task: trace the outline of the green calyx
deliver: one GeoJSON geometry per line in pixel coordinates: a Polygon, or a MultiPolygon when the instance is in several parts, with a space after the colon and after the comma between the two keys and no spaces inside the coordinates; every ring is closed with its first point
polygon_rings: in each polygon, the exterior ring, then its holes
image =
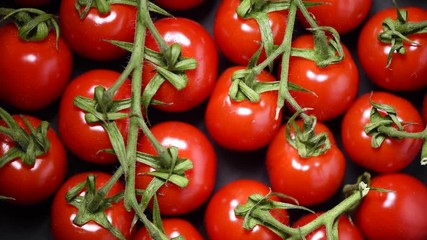
{"type": "Polygon", "coordinates": [[[28,120],[23,116],[21,116],[26,126],[29,130],[29,132],[20,127],[10,114],[0,107],[0,118],[6,123],[6,127],[4,126],[0,126],[0,133],[4,134],[8,136],[15,142],[16,142],[16,146],[13,147],[3,155],[0,159],[0,167],[17,158],[21,158],[23,163],[31,167],[35,162],[36,158],[43,155],[47,153],[50,147],[50,142],[47,136],[49,125],[47,121],[42,121],[40,125],[35,129],[28,120]]]}
{"type": "MultiPolygon", "coordinates": [[[[105,214],[105,210],[109,208],[114,204],[117,203],[123,199],[123,191],[111,197],[105,197],[107,191],[104,192],[96,190],[96,177],[93,175],[89,175],[86,180],[78,184],[69,190],[66,194],[66,198],[67,202],[77,208],[78,212],[73,220],[73,223],[79,226],[82,226],[92,220],[109,231],[118,239],[122,240],[126,239],[122,233],[115,227],[112,224],[105,214]],[[85,191],[85,196],[80,196],[79,194],[83,191],[85,191]]],[[[111,185],[110,183],[105,186],[111,185]]]]}
{"type": "Polygon", "coordinates": [[[59,26],[53,14],[49,14],[45,12],[38,9],[32,8],[22,8],[18,9],[4,8],[0,8],[0,15],[4,15],[0,20],[0,21],[11,20],[17,26],[19,38],[25,41],[42,41],[46,39],[51,29],[55,29],[57,44],[59,38],[60,30],[59,26]]]}
{"type": "Polygon", "coordinates": [[[408,15],[408,10],[399,9],[395,1],[393,1],[396,7],[397,17],[395,20],[390,18],[386,18],[383,22],[383,30],[378,36],[378,40],[383,43],[390,44],[391,46],[388,56],[386,67],[388,68],[392,62],[392,58],[394,53],[405,54],[406,50],[404,44],[405,42],[409,42],[411,45],[418,46],[418,44],[407,37],[413,34],[427,33],[427,21],[415,22],[411,22],[407,21],[408,15]]]}

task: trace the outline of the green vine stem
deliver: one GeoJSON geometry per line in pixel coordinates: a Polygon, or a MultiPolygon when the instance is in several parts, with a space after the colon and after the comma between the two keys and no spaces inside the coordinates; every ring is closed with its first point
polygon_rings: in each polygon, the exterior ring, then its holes
{"type": "Polygon", "coordinates": [[[244,227],[248,230],[250,230],[257,225],[260,224],[268,228],[284,239],[293,240],[303,239],[306,235],[322,226],[325,226],[327,231],[327,236],[334,236],[336,228],[333,228],[334,224],[341,215],[352,209],[359,204],[362,199],[367,195],[370,190],[369,186],[365,182],[361,181],[357,183],[357,188],[346,198],[334,207],[320,215],[319,217],[312,221],[301,227],[295,228],[286,225],[280,222],[268,213],[273,209],[298,209],[299,206],[273,201],[265,197],[254,195],[250,196],[247,203],[244,205],[239,205],[235,210],[235,214],[238,216],[244,217],[244,227]]]}

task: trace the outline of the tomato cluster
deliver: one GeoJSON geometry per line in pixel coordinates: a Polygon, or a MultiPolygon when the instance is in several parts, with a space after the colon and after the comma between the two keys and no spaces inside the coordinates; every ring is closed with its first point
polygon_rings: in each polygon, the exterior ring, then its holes
{"type": "MultiPolygon", "coordinates": [[[[143,221],[132,222],[142,215],[132,210],[134,200],[155,220],[161,214],[164,234],[170,239],[182,234],[187,239],[283,239],[276,225],[283,224],[304,230],[305,226],[348,197],[340,191],[364,172],[370,172],[372,189],[351,211],[335,216],[340,239],[427,239],[427,211],[423,204],[427,201],[427,179],[419,158],[426,157],[427,121],[427,36],[424,32],[427,26],[427,3],[417,1],[397,2],[400,12],[390,3],[367,0],[347,1],[327,0],[328,4],[317,6],[318,0],[305,1],[307,12],[292,13],[281,8],[280,1],[198,0],[175,1],[152,0],[175,17],[152,14],[152,25],[144,24],[144,33],[139,32],[138,7],[131,5],[115,4],[88,8],[86,1],[63,0],[58,2],[46,1],[7,0],[0,8],[0,17],[19,7],[34,7],[57,14],[59,35],[52,29],[44,40],[23,40],[17,27],[27,26],[22,21],[39,13],[33,12],[14,24],[8,21],[0,22],[0,108],[12,114],[9,118],[0,112],[0,228],[6,239],[30,238],[36,233],[47,239],[149,239],[154,227],[143,221]],[[261,201],[274,201],[308,207],[317,213],[295,212],[290,209],[270,209],[264,213],[272,217],[249,230],[243,228],[246,219],[236,213],[237,207],[249,202],[248,197],[270,195],[261,201]],[[136,38],[146,44],[140,48],[146,58],[135,60],[131,51],[137,48],[136,38]],[[288,78],[285,102],[281,110],[277,105],[282,99],[283,75],[288,78]],[[256,2],[253,8],[235,9],[243,2],[256,2]],[[281,49],[281,53],[262,69],[258,67],[281,49]],[[136,162],[123,162],[135,155],[121,145],[134,147],[136,162]],[[334,27],[335,31],[325,27],[320,35],[313,25],[334,27]],[[294,16],[296,28],[289,30],[289,18],[294,16]],[[129,62],[138,63],[123,77],[129,62]],[[135,92],[142,98],[134,107],[135,92]],[[142,81],[137,91],[134,84],[139,77],[142,81]],[[400,38],[396,31],[405,31],[405,38],[400,38]],[[281,46],[288,40],[289,49],[281,46]],[[23,129],[19,131],[10,119],[23,129]],[[129,189],[135,193],[128,199],[129,189]],[[23,226],[29,231],[17,231],[23,226]],[[133,121],[140,117],[144,122],[133,121]]],[[[326,239],[329,229],[319,225],[304,237],[308,239],[326,239]]],[[[44,29],[33,29],[26,34],[31,36],[44,29]]]]}

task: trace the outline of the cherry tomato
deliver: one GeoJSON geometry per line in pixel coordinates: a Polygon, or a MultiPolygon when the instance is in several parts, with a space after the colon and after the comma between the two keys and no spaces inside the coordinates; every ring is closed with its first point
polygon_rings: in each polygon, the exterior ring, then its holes
{"type": "MultiPolygon", "coordinates": [[[[213,26],[215,40],[219,48],[226,58],[239,65],[247,65],[254,53],[260,48],[261,38],[260,30],[256,20],[251,18],[249,19],[242,18],[237,15],[236,10],[240,3],[240,0],[222,0],[217,10],[213,26]]],[[[268,13],[268,20],[273,34],[274,44],[279,45],[283,40],[286,29],[286,24],[288,16],[286,11],[277,11],[268,13]]],[[[265,53],[263,52],[258,60],[261,61],[265,59],[265,53]]]]}
{"type": "MultiPolygon", "coordinates": [[[[15,204],[24,205],[34,205],[46,200],[53,195],[60,186],[65,177],[67,169],[67,158],[66,151],[61,141],[54,130],[49,127],[47,134],[48,141],[50,142],[50,147],[46,154],[37,157],[34,164],[30,166],[22,162],[20,158],[15,159],[0,168],[0,195],[13,198],[10,202],[15,204]]],[[[22,127],[26,132],[30,132],[23,119],[24,116],[35,129],[40,125],[41,120],[33,116],[25,115],[13,115],[13,118],[21,128],[22,127]]],[[[17,144],[7,135],[0,133],[0,157],[2,157],[12,148],[17,144]]],[[[2,120],[0,126],[6,126],[2,120]]]]}
{"type": "Polygon", "coordinates": [[[388,190],[390,191],[378,191],[371,189],[367,196],[363,199],[356,212],[355,220],[364,235],[368,239],[377,239],[416,240],[427,239],[427,208],[424,207],[427,200],[427,188],[423,183],[414,177],[404,173],[392,173],[385,174],[372,178],[371,184],[372,188],[379,188],[388,190]]]}
{"type": "Polygon", "coordinates": [[[0,28],[0,40],[2,43],[0,46],[0,86],[0,101],[13,107],[21,110],[30,111],[35,111],[43,109],[57,100],[67,85],[71,75],[73,60],[71,52],[61,36],[58,40],[58,47],[56,47],[56,35],[52,30],[44,41],[26,41],[19,39],[18,30],[13,24],[4,24],[0,28]]]}
{"type": "MultiPolygon", "coordinates": [[[[249,196],[253,194],[267,195],[271,190],[263,183],[249,179],[239,179],[228,183],[216,191],[208,203],[205,215],[205,227],[210,240],[229,239],[263,240],[280,239],[280,237],[266,227],[259,225],[255,226],[252,230],[245,230],[243,227],[243,217],[236,216],[234,212],[235,208],[239,205],[245,204],[249,196]]],[[[286,210],[274,210],[270,212],[275,218],[284,224],[288,224],[289,218],[286,210]]],[[[273,197],[271,199],[276,201],[279,199],[273,197]]]]}
{"type": "MultiPolygon", "coordinates": [[[[427,48],[423,47],[427,44],[427,37],[424,33],[416,34],[412,34],[407,36],[410,40],[416,42],[419,46],[415,46],[407,41],[403,42],[407,53],[403,54],[394,53],[392,56],[391,65],[386,67],[388,55],[391,45],[383,43],[378,40],[378,36],[383,30],[383,21],[387,18],[396,19],[397,14],[395,8],[387,8],[375,13],[366,23],[362,28],[359,37],[357,50],[360,63],[362,67],[371,81],[382,88],[393,91],[411,91],[427,86],[427,78],[425,78],[427,71],[427,48]]],[[[419,22],[427,19],[427,13],[424,9],[413,7],[401,8],[408,11],[407,19],[411,22],[419,22]]]]}
{"type": "MultiPolygon", "coordinates": [[[[367,16],[371,8],[372,0],[329,0],[325,1],[321,0],[309,0],[306,2],[318,3],[322,3],[321,5],[310,7],[309,6],[308,11],[311,15],[316,21],[319,26],[328,26],[332,27],[336,30],[341,34],[345,34],[357,28],[367,16]],[[333,17],[331,17],[331,13],[333,13],[333,17]]],[[[298,20],[302,23],[304,27],[311,27],[300,12],[298,12],[298,20]]]]}
{"type": "MultiPolygon", "coordinates": [[[[318,67],[314,61],[305,59],[300,57],[291,57],[289,71],[289,81],[313,92],[314,93],[299,91],[291,91],[291,95],[295,98],[299,105],[304,108],[314,108],[306,113],[315,115],[319,121],[326,121],[337,117],[343,113],[349,107],[356,96],[358,90],[359,80],[359,76],[358,69],[347,47],[342,43],[345,56],[341,62],[322,68],[318,67]]],[[[309,49],[313,49],[314,43],[312,35],[301,35],[294,40],[292,46],[296,48],[309,49]]]]}
{"type": "MultiPolygon", "coordinates": [[[[260,102],[253,103],[248,100],[240,101],[235,101],[230,98],[228,94],[233,73],[238,70],[245,69],[241,66],[234,66],[227,69],[221,74],[211,95],[208,102],[205,114],[205,122],[208,132],[215,142],[223,147],[234,150],[245,151],[260,149],[268,144],[280,127],[282,116],[280,113],[277,119],[275,118],[277,103],[277,91],[272,91],[261,93],[260,102]]],[[[264,71],[256,77],[257,81],[264,82],[268,82],[275,81],[275,77],[264,71]]]]}
{"type": "MultiPolygon", "coordinates": [[[[189,110],[198,105],[208,98],[215,84],[217,75],[218,61],[218,55],[214,41],[205,28],[198,23],[192,20],[184,18],[163,18],[155,22],[155,26],[165,40],[167,44],[171,45],[176,42],[182,47],[182,56],[188,58],[193,58],[198,61],[196,69],[184,71],[189,79],[185,88],[179,91],[170,82],[165,81],[153,98],[167,104],[165,105],[155,105],[153,106],[164,111],[179,112],[189,110]]],[[[153,77],[157,73],[151,64],[146,61],[144,65],[143,77],[143,84],[146,85],[153,77]]],[[[159,47],[151,34],[148,34],[146,41],[146,47],[159,52],[159,47]]]]}
{"type": "MultiPolygon", "coordinates": [[[[67,202],[65,197],[67,192],[73,187],[82,182],[84,182],[89,174],[94,174],[96,178],[96,188],[99,189],[101,187],[111,178],[110,174],[102,172],[80,172],[67,179],[56,194],[52,203],[51,210],[51,228],[54,239],[72,240],[79,239],[83,240],[96,239],[115,240],[116,238],[105,228],[92,220],[81,226],[74,224],[73,221],[78,211],[76,207],[68,203],[67,202]]],[[[131,227],[134,215],[133,211],[127,211],[124,206],[123,199],[121,201],[114,203],[104,211],[108,219],[114,227],[116,227],[127,239],[131,239],[133,232],[131,227]]],[[[124,185],[120,182],[116,182],[107,194],[106,197],[110,197],[124,190],[124,185]]],[[[87,193],[84,188],[78,196],[83,196],[87,193]]]]}
{"type": "MultiPolygon", "coordinates": [[[[124,4],[111,4],[109,12],[104,14],[99,12],[97,8],[91,7],[87,15],[82,20],[75,6],[76,1],[72,0],[64,0],[60,2],[59,15],[60,25],[62,34],[73,51],[82,56],[89,59],[105,61],[112,60],[122,57],[128,52],[104,40],[113,40],[129,42],[133,42],[134,36],[137,7],[124,4]]],[[[85,6],[78,10],[83,11],[85,6]]]]}
{"type": "MultiPolygon", "coordinates": [[[[165,233],[169,238],[172,238],[180,236],[185,237],[186,240],[202,240],[204,239],[199,231],[195,227],[192,223],[184,219],[178,218],[163,218],[162,220],[165,233]]],[[[152,239],[145,227],[142,227],[135,235],[134,240],[150,240],[152,239]]]]}
{"type": "MultiPolygon", "coordinates": [[[[60,134],[66,147],[79,158],[83,160],[95,163],[102,163],[107,164],[116,162],[117,158],[115,155],[101,151],[107,149],[113,149],[109,137],[100,123],[88,124],[85,119],[85,112],[73,104],[75,97],[80,96],[90,98],[94,98],[94,91],[95,87],[100,86],[107,88],[111,87],[119,77],[120,73],[112,70],[94,69],[77,76],[67,87],[62,97],[60,104],[58,118],[58,126],[60,134]]],[[[131,84],[129,80],[126,80],[113,97],[114,100],[127,99],[131,97],[131,84]]],[[[117,126],[125,139],[129,128],[129,119],[122,119],[116,121],[117,126]]]]}
{"type": "MultiPolygon", "coordinates": [[[[185,174],[190,183],[185,188],[181,188],[172,183],[167,183],[158,190],[157,195],[161,213],[167,215],[185,214],[195,210],[201,206],[208,198],[212,192],[215,184],[216,176],[216,155],[213,147],[209,140],[204,133],[194,126],[187,123],[175,121],[167,121],[154,125],[151,129],[152,133],[162,146],[167,147],[174,146],[178,148],[178,154],[180,158],[186,158],[191,160],[193,164],[193,168],[185,172],[185,174]]],[[[153,177],[143,174],[150,171],[154,171],[154,169],[142,164],[137,164],[136,188],[145,189],[153,177]]],[[[156,155],[158,154],[149,139],[143,135],[138,144],[138,151],[156,155]]]]}
{"type": "MultiPolygon", "coordinates": [[[[353,224],[347,216],[341,215],[338,220],[338,239],[343,240],[364,240],[363,236],[360,230],[357,226],[353,224]]],[[[328,238],[326,232],[326,228],[322,226],[304,237],[307,240],[327,240],[328,238]]],[[[309,223],[318,217],[323,212],[318,212],[311,214],[307,214],[299,218],[293,225],[293,227],[301,227],[309,223]]]]}
{"type": "Polygon", "coordinates": [[[162,7],[173,10],[189,10],[194,8],[206,1],[204,0],[186,0],[182,1],[168,0],[154,0],[154,3],[157,4],[162,7]]]}
{"type": "Polygon", "coordinates": [[[372,107],[369,101],[370,97],[375,102],[389,105],[395,108],[399,120],[403,122],[404,130],[408,132],[418,132],[424,129],[423,121],[417,109],[407,100],[391,93],[381,92],[374,92],[364,94],[357,99],[344,115],[341,128],[341,136],[344,149],[352,161],[361,166],[377,172],[393,172],[398,171],[404,168],[415,159],[421,150],[422,140],[411,138],[398,139],[386,138],[379,148],[375,148],[371,147],[371,141],[372,137],[366,134],[364,130],[365,125],[370,122],[370,112],[372,107]]]}
{"type": "MultiPolygon", "coordinates": [[[[321,203],[332,197],[338,190],[341,186],[344,177],[346,165],[345,158],[342,152],[337,146],[333,137],[329,137],[331,140],[331,148],[319,156],[301,157],[296,149],[292,147],[286,138],[285,130],[287,126],[282,126],[268,146],[266,156],[266,164],[268,174],[273,191],[280,192],[296,199],[300,205],[307,206],[321,203]]],[[[314,132],[320,133],[320,131],[325,132],[330,134],[330,131],[325,131],[321,129],[329,128],[319,122],[315,126],[319,129],[314,132]]]]}

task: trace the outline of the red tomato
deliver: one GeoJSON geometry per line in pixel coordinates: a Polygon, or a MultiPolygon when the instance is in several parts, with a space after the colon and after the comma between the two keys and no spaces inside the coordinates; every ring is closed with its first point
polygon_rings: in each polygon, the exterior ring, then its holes
{"type": "MultiPolygon", "coordinates": [[[[174,238],[180,236],[185,237],[186,240],[202,240],[204,239],[200,232],[188,221],[183,219],[177,218],[163,218],[163,227],[166,235],[170,238],[174,238]]],[[[150,240],[152,239],[149,234],[146,228],[142,227],[135,235],[134,240],[150,240]]]]}
{"type": "Polygon", "coordinates": [[[421,150],[422,140],[420,139],[407,138],[399,140],[390,138],[386,139],[379,148],[375,148],[371,147],[371,141],[372,137],[366,134],[364,130],[365,125],[370,122],[370,112],[372,107],[369,101],[370,97],[375,102],[389,105],[394,107],[397,113],[397,117],[404,123],[411,123],[404,125],[404,130],[408,132],[418,132],[424,129],[423,121],[418,111],[410,102],[403,98],[393,94],[384,92],[375,92],[371,93],[367,93],[359,97],[348,110],[345,114],[342,122],[341,131],[343,146],[350,159],[359,165],[373,171],[380,172],[393,172],[398,171],[404,168],[417,157],[421,150]]]}
{"type": "MultiPolygon", "coordinates": [[[[387,60],[391,45],[383,43],[378,40],[378,34],[383,32],[382,22],[387,18],[396,19],[396,8],[387,8],[378,12],[370,18],[362,28],[359,37],[357,50],[360,62],[369,79],[379,86],[385,89],[395,91],[409,91],[418,89],[427,86],[427,53],[427,48],[423,47],[427,44],[427,35],[422,33],[420,34],[413,34],[406,36],[412,41],[416,42],[420,46],[415,46],[409,42],[405,41],[404,45],[406,50],[405,54],[394,53],[392,59],[390,67],[386,68],[387,60]]],[[[414,22],[418,22],[427,20],[427,11],[421,8],[411,7],[401,8],[408,11],[408,21],[414,22]]]]}
{"type": "Polygon", "coordinates": [[[0,101],[13,107],[21,110],[30,111],[35,111],[43,109],[57,100],[67,85],[71,75],[73,58],[70,49],[60,36],[58,43],[58,48],[56,48],[56,35],[52,30],[44,41],[28,41],[20,40],[18,34],[18,29],[12,24],[4,24],[0,29],[0,40],[2,43],[0,46],[0,101]]]}
{"type": "MultiPolygon", "coordinates": [[[[111,87],[119,77],[120,73],[110,70],[94,69],[77,76],[67,87],[62,97],[60,104],[58,118],[58,125],[59,131],[64,143],[69,150],[79,158],[86,161],[97,163],[114,163],[118,160],[115,155],[100,151],[112,148],[109,138],[103,127],[98,123],[88,124],[85,119],[85,112],[73,105],[75,97],[80,96],[90,98],[94,98],[94,91],[95,87],[100,86],[107,88],[111,87]]],[[[130,81],[126,80],[113,97],[114,100],[131,98],[131,85],[130,81]]],[[[126,140],[129,125],[129,119],[116,120],[117,126],[126,140]]]]}
{"type": "MultiPolygon", "coordinates": [[[[53,129],[49,127],[47,137],[50,143],[50,147],[47,153],[36,158],[34,165],[30,166],[22,162],[22,159],[15,159],[0,168],[0,195],[14,198],[11,203],[23,205],[35,205],[51,197],[60,186],[65,177],[67,169],[67,157],[65,148],[53,129]]],[[[41,122],[38,118],[28,115],[13,115],[13,119],[27,132],[30,132],[22,117],[23,116],[27,119],[34,128],[37,128],[41,122]]],[[[0,133],[0,157],[2,157],[13,147],[17,144],[7,135],[0,133]]],[[[0,126],[7,126],[2,119],[0,126]]]]}
{"type": "MultiPolygon", "coordinates": [[[[371,8],[372,0],[308,0],[307,2],[319,3],[323,3],[322,5],[314,6],[308,8],[308,11],[316,21],[319,26],[328,26],[332,27],[337,30],[341,34],[345,34],[357,28],[367,16],[371,8]],[[331,13],[333,13],[333,17],[331,17],[331,13]]],[[[298,11],[298,20],[302,23],[304,27],[310,27],[310,26],[302,14],[298,11]]]]}
{"type": "MultiPolygon", "coordinates": [[[[267,149],[266,160],[267,169],[270,181],[273,191],[282,193],[297,199],[300,205],[307,206],[321,203],[332,197],[338,190],[341,186],[344,177],[346,165],[345,158],[342,152],[334,142],[336,141],[331,136],[331,148],[324,153],[318,156],[313,156],[305,158],[300,156],[295,148],[291,146],[286,138],[285,129],[284,125],[272,140],[267,149]]],[[[321,123],[317,123],[316,128],[319,129],[314,132],[328,132],[321,129],[327,127],[321,123]]]]}
{"type": "MultiPolygon", "coordinates": [[[[299,91],[291,91],[291,95],[294,97],[301,107],[306,108],[314,108],[306,113],[315,115],[319,121],[326,121],[337,117],[343,113],[349,107],[356,96],[358,90],[359,80],[359,74],[358,69],[349,51],[346,46],[342,44],[345,56],[341,62],[322,68],[318,67],[314,61],[305,59],[300,57],[291,57],[289,71],[289,81],[309,90],[317,94],[299,91]]],[[[294,40],[292,46],[296,48],[313,49],[314,44],[312,35],[301,35],[294,40]]]]}
{"type": "Polygon", "coordinates": [[[371,184],[372,188],[380,188],[390,190],[389,192],[371,190],[361,203],[356,211],[356,224],[367,239],[373,239],[418,240],[427,239],[427,209],[425,206],[427,199],[427,188],[422,182],[412,176],[402,173],[393,173],[376,176],[372,179],[371,184]]]}
{"type": "MultiPolygon", "coordinates": [[[[137,7],[124,4],[111,4],[109,13],[104,14],[100,13],[95,7],[91,7],[86,17],[81,19],[75,7],[76,0],[63,0],[60,5],[59,14],[60,25],[62,34],[73,51],[86,58],[104,61],[116,59],[125,55],[126,51],[103,40],[113,40],[129,42],[133,42],[134,36],[137,7]]],[[[81,10],[83,12],[84,5],[81,10]]]]}
{"type": "MultiPolygon", "coordinates": [[[[205,114],[205,122],[208,132],[215,142],[223,147],[234,150],[248,151],[262,148],[268,144],[280,127],[282,115],[275,119],[277,103],[277,91],[271,91],[262,93],[259,102],[253,103],[248,100],[240,101],[235,101],[230,98],[228,94],[233,73],[238,70],[244,69],[244,66],[234,66],[225,70],[219,78],[213,91],[209,99],[205,114]]],[[[275,81],[275,77],[264,71],[256,77],[257,81],[264,82],[268,82],[275,81]]]]}
{"type": "MultiPolygon", "coordinates": [[[[184,188],[180,188],[176,185],[172,183],[167,183],[158,190],[158,200],[161,213],[167,215],[173,215],[189,213],[202,205],[208,198],[212,192],[215,184],[216,176],[216,155],[213,147],[208,138],[197,128],[187,123],[174,121],[169,121],[155,124],[151,129],[152,133],[162,146],[167,147],[174,146],[178,148],[178,154],[180,158],[187,158],[191,160],[193,164],[193,168],[184,173],[189,180],[189,184],[184,188]]],[[[145,165],[141,164],[137,164],[136,188],[145,189],[153,177],[143,174],[155,170],[145,165]]],[[[138,144],[138,151],[156,155],[157,154],[153,146],[147,137],[143,135],[138,144]]]]}
{"type": "Polygon", "coordinates": [[[184,0],[180,1],[172,0],[154,0],[154,3],[157,4],[162,7],[173,10],[189,10],[194,8],[206,1],[204,0],[184,0]]]}
{"type": "MultiPolygon", "coordinates": [[[[205,28],[198,23],[192,20],[184,18],[163,18],[155,22],[155,26],[165,40],[167,44],[171,45],[176,42],[182,47],[182,56],[188,58],[194,58],[197,62],[197,67],[192,70],[188,70],[185,72],[188,78],[188,82],[185,88],[179,91],[171,84],[168,81],[164,82],[153,98],[167,104],[165,105],[153,105],[159,109],[171,112],[179,112],[189,110],[195,107],[208,98],[215,84],[217,75],[218,61],[218,55],[214,41],[205,28]]],[[[143,77],[143,84],[146,85],[156,73],[152,65],[146,61],[144,65],[143,77]]],[[[148,34],[146,41],[146,47],[159,52],[159,47],[151,34],[148,34]]]]}
{"type": "MultiPolygon", "coordinates": [[[[205,227],[210,240],[229,239],[262,240],[281,239],[280,237],[266,227],[258,225],[251,230],[245,230],[243,227],[243,217],[236,216],[234,212],[235,208],[239,205],[245,204],[249,196],[253,194],[267,195],[271,190],[264,184],[255,180],[245,179],[239,179],[222,186],[212,197],[208,203],[205,215],[205,227]]],[[[275,218],[284,224],[288,224],[289,218],[286,210],[274,210],[270,212],[275,218]]],[[[277,198],[270,198],[273,200],[277,201],[277,198]]]]}
{"type": "MultiPolygon", "coordinates": [[[[364,239],[360,229],[351,222],[347,216],[341,215],[338,220],[338,240],[362,240],[364,239]]],[[[327,240],[328,238],[325,226],[322,226],[304,237],[307,240],[327,240]]],[[[293,225],[293,227],[301,227],[309,223],[315,219],[323,213],[319,212],[315,214],[307,214],[298,219],[293,225]]]]}
{"type": "MultiPolygon", "coordinates": [[[[78,184],[86,180],[87,176],[93,173],[96,177],[96,188],[99,189],[101,187],[110,179],[111,175],[103,172],[81,172],[67,179],[56,194],[53,201],[51,209],[51,228],[54,239],[71,240],[79,239],[82,240],[91,240],[95,239],[112,240],[117,239],[106,229],[95,222],[91,221],[88,222],[82,226],[79,226],[73,223],[73,221],[78,211],[76,207],[68,203],[65,198],[67,191],[78,184]]],[[[133,211],[127,211],[124,206],[123,200],[113,204],[105,210],[106,216],[113,226],[117,228],[127,239],[131,239],[133,235],[131,228],[134,215],[133,211]]],[[[106,196],[106,197],[110,197],[124,190],[124,185],[120,182],[116,182],[106,196]]],[[[87,193],[85,188],[78,196],[83,196],[87,193]]]]}
{"type": "MultiPolygon", "coordinates": [[[[214,37],[219,48],[226,58],[239,65],[247,65],[250,59],[253,55],[260,47],[261,39],[261,35],[259,27],[255,19],[245,19],[238,16],[236,10],[241,1],[237,0],[222,0],[217,10],[214,22],[214,37]]],[[[287,17],[288,19],[287,11],[275,11],[268,14],[269,23],[273,34],[274,44],[279,45],[283,40],[286,29],[287,17]]],[[[265,59],[265,53],[263,52],[258,60],[261,61],[265,59]]]]}

